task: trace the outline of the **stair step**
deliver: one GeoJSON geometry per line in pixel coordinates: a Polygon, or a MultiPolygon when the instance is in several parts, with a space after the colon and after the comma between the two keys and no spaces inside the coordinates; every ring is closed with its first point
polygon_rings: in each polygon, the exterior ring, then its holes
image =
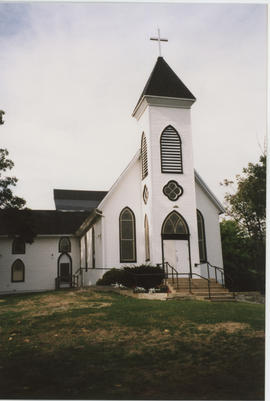
{"type": "MultiPolygon", "coordinates": [[[[221,293],[228,293],[228,290],[223,288],[216,288],[210,287],[210,291],[212,292],[221,293]]],[[[189,287],[178,287],[171,286],[171,288],[175,291],[189,291],[189,287]]],[[[196,288],[192,287],[191,290],[193,292],[208,292],[208,288],[196,288]]]]}
{"type": "Polygon", "coordinates": [[[232,297],[216,298],[215,297],[210,299],[212,303],[213,302],[237,302],[234,300],[236,299],[232,297]]]}

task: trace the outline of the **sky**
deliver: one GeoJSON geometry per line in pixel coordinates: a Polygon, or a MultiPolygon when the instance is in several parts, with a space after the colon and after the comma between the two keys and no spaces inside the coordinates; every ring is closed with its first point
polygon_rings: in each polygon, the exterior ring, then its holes
{"type": "Polygon", "coordinates": [[[169,40],[162,45],[162,56],[198,100],[192,107],[192,130],[195,168],[222,203],[225,191],[219,184],[225,179],[232,179],[250,162],[257,162],[263,150],[266,134],[266,111],[267,92],[266,83],[267,61],[267,9],[265,4],[110,3],[90,3],[0,3],[0,109],[5,111],[5,124],[0,126],[1,148],[7,148],[15,165],[11,174],[19,179],[14,193],[26,199],[28,207],[35,209],[54,209],[53,189],[108,190],[119,176],[139,148],[141,136],[136,121],[131,115],[158,56],[158,43],[149,40],[151,36],[156,36],[158,25],[162,36],[169,40]]]}

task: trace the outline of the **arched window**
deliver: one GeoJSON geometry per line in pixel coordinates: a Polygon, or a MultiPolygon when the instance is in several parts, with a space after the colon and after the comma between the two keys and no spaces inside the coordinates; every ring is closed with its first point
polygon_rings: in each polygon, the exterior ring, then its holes
{"type": "Polygon", "coordinates": [[[198,239],[199,251],[200,261],[203,262],[207,261],[206,243],[205,232],[204,220],[203,216],[199,210],[197,210],[197,219],[198,235],[198,239]]]}
{"type": "Polygon", "coordinates": [[[12,264],[11,273],[11,281],[14,282],[24,282],[25,278],[25,267],[23,262],[19,259],[18,259],[12,264]]]}
{"type": "Polygon", "coordinates": [[[12,254],[25,254],[25,241],[23,239],[19,238],[15,238],[13,241],[12,246],[12,254]]]}
{"type": "Polygon", "coordinates": [[[142,179],[144,179],[148,174],[148,166],[147,149],[147,144],[145,135],[143,132],[141,140],[141,151],[142,169],[142,179]]]}
{"type": "Polygon", "coordinates": [[[182,146],[180,137],[177,131],[170,125],[163,130],[160,140],[161,158],[161,173],[183,173],[182,152],[182,146]]]}
{"type": "Polygon", "coordinates": [[[147,215],[145,215],[144,223],[145,235],[145,260],[148,261],[150,260],[150,251],[149,234],[149,225],[147,215]]]}
{"type": "Polygon", "coordinates": [[[162,226],[162,237],[165,239],[178,239],[176,238],[183,239],[188,239],[189,235],[189,232],[187,224],[184,219],[180,214],[175,211],[172,211],[166,218],[162,226]]]}
{"type": "Polygon", "coordinates": [[[130,208],[126,207],[121,211],[119,219],[119,223],[120,245],[120,262],[136,262],[136,239],[135,218],[134,214],[130,208]]]}
{"type": "Polygon", "coordinates": [[[69,238],[67,237],[62,237],[59,242],[59,252],[62,253],[66,253],[71,252],[71,243],[69,238]]]}
{"type": "Polygon", "coordinates": [[[92,268],[95,268],[95,229],[93,225],[92,230],[92,268]]]}

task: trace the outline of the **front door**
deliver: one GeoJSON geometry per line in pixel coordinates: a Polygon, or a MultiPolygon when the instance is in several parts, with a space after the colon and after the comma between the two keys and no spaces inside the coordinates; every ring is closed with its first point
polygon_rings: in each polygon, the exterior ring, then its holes
{"type": "Polygon", "coordinates": [[[59,259],[58,264],[58,278],[60,287],[65,287],[70,286],[71,282],[72,272],[72,261],[70,255],[66,254],[62,254],[59,259]]]}
{"type": "Polygon", "coordinates": [[[61,282],[66,283],[70,282],[70,263],[60,263],[60,278],[61,282]]]}
{"type": "Polygon", "coordinates": [[[190,271],[189,251],[189,247],[188,240],[176,240],[172,239],[170,240],[163,240],[164,257],[164,261],[169,263],[173,267],[180,273],[189,273],[190,271]]]}

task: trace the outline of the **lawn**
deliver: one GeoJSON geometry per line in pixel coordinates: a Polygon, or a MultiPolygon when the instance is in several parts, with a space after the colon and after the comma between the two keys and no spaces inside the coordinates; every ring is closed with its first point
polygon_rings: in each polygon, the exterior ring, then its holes
{"type": "Polygon", "coordinates": [[[133,299],[109,292],[99,292],[92,290],[68,290],[35,294],[4,296],[0,297],[0,398],[49,399],[174,399],[178,400],[231,399],[251,400],[264,398],[264,305],[233,303],[213,303],[205,301],[154,301],[133,299]]]}

